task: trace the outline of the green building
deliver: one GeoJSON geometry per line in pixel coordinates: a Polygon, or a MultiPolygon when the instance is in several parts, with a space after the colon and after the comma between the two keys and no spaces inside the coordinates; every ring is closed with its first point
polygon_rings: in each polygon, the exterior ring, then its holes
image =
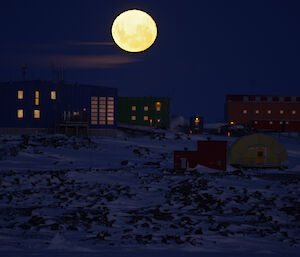
{"type": "Polygon", "coordinates": [[[118,97],[118,123],[121,124],[137,125],[158,127],[159,128],[169,128],[170,122],[170,98],[162,97],[118,97]]]}

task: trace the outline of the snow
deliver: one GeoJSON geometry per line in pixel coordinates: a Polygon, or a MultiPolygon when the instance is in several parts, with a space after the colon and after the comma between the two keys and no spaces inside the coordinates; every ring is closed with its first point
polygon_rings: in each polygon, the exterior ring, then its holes
{"type": "MultiPolygon", "coordinates": [[[[173,151],[186,147],[190,150],[196,150],[196,140],[205,140],[206,136],[185,134],[162,130],[147,129],[144,134],[140,130],[138,134],[126,133],[118,133],[114,136],[95,136],[88,138],[79,138],[60,135],[35,134],[19,135],[0,135],[0,256],[180,256],[299,256],[300,235],[300,186],[300,147],[299,140],[285,136],[277,139],[287,148],[289,158],[289,169],[282,171],[273,169],[267,170],[238,170],[228,165],[227,171],[219,171],[198,165],[195,169],[190,169],[184,172],[173,170],[173,151]]],[[[229,145],[237,138],[212,136],[212,140],[227,140],[229,145]]]]}

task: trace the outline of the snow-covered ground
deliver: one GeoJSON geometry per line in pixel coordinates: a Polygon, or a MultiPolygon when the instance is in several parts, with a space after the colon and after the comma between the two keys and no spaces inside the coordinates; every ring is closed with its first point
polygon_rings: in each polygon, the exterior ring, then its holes
{"type": "MultiPolygon", "coordinates": [[[[104,137],[78,138],[59,135],[32,134],[24,135],[0,135],[0,256],[189,256],[300,256],[300,186],[300,140],[296,138],[280,137],[280,141],[287,149],[290,161],[288,170],[237,170],[228,166],[228,171],[222,172],[202,167],[184,172],[173,171],[173,151],[186,147],[190,150],[196,150],[196,141],[207,137],[198,135],[189,136],[163,131],[157,131],[158,133],[147,135],[104,137]]],[[[215,136],[211,139],[228,140],[229,145],[236,139],[215,136]]]]}

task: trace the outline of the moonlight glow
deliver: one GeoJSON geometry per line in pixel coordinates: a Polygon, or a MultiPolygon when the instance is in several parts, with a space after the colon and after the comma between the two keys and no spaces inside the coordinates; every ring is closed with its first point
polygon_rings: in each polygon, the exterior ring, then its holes
{"type": "Polygon", "coordinates": [[[112,35],[115,42],[118,46],[124,50],[131,52],[138,52],[143,51],[150,47],[154,42],[156,38],[157,34],[157,28],[155,23],[153,19],[146,13],[142,11],[138,10],[128,10],[119,15],[115,20],[112,26],[112,35]]]}

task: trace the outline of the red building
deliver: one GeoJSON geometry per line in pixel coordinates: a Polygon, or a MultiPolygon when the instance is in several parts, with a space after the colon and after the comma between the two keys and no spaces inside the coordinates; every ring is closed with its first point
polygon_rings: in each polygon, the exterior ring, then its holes
{"type": "Polygon", "coordinates": [[[225,106],[225,120],[230,123],[239,124],[251,127],[257,130],[276,131],[296,132],[300,132],[300,96],[277,96],[255,95],[227,95],[225,106]]]}
{"type": "Polygon", "coordinates": [[[174,151],[174,169],[182,169],[184,170],[188,168],[195,168],[199,164],[213,169],[222,170],[226,170],[226,163],[227,141],[197,141],[197,151],[174,151]]]}

